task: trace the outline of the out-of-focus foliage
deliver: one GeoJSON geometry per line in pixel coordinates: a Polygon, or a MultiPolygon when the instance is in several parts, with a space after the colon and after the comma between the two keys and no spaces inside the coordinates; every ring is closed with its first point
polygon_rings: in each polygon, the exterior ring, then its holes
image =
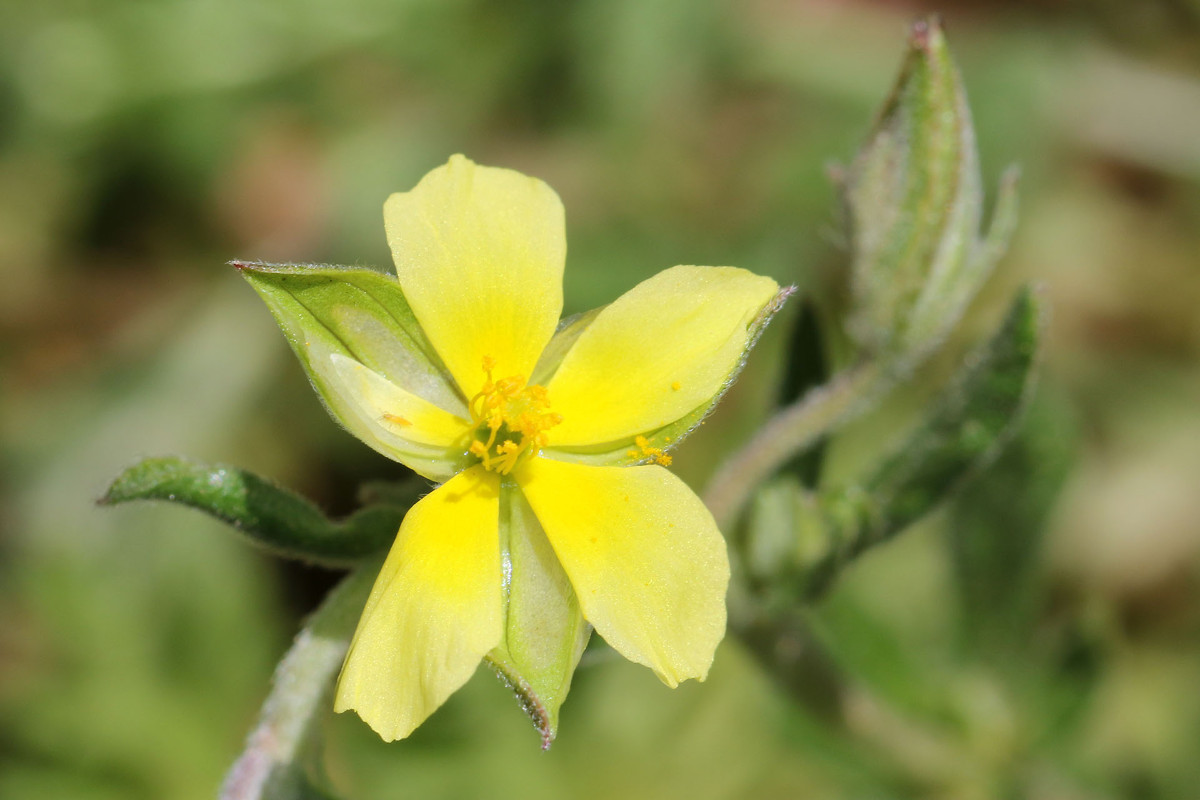
{"type": "MultiPolygon", "coordinates": [[[[92,508],[111,477],[142,456],[172,453],[245,466],[303,491],[336,517],[351,509],[361,480],[404,476],[330,423],[259,302],[224,263],[231,258],[387,264],[380,203],[456,151],[544,178],[563,195],[571,230],[566,313],[605,304],[634,282],[674,263],[737,264],[816,291],[847,266],[825,163],[852,157],[892,81],[912,15],[942,10],[968,88],[986,177],[1015,161],[1023,166],[1021,221],[1010,251],[946,352],[832,447],[823,481],[851,475],[921,411],[969,342],[996,323],[1016,283],[1037,280],[1052,309],[1039,397],[1013,446],[946,511],[860,561],[803,620],[817,643],[801,642],[805,692],[784,694],[731,642],[723,646],[709,682],[669,692],[639,669],[589,653],[563,709],[559,741],[544,755],[509,695],[484,671],[408,742],[385,746],[352,716],[329,724],[330,774],[354,796],[690,797],[1189,797],[1200,782],[1200,492],[1200,138],[1200,11],[1195,2],[833,2],[540,2],[307,0],[42,2],[0,5],[0,458],[0,797],[210,798],[252,726],[274,663],[331,576],[267,562],[204,518],[169,508],[92,508]]],[[[771,407],[785,338],[772,330],[720,411],[679,452],[674,466],[697,487],[771,407]]]]}
{"type": "Polygon", "coordinates": [[[1032,389],[1040,326],[1039,308],[1029,291],[1020,292],[998,333],[966,360],[966,366],[934,400],[925,419],[893,451],[880,453],[879,462],[852,484],[811,490],[791,470],[785,470],[758,492],[744,533],[745,568],[768,608],[792,610],[822,596],[833,580],[867,549],[890,540],[932,512],[1007,444],[1008,435],[1018,426],[1032,389]]]}

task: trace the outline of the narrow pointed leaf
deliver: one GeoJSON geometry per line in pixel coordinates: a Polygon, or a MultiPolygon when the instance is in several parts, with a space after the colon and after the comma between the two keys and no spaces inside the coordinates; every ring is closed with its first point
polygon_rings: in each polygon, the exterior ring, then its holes
{"type": "Polygon", "coordinates": [[[947,527],[953,568],[962,608],[963,635],[976,645],[1015,653],[1040,633],[1046,600],[1042,568],[1043,545],[1057,501],[1075,463],[1078,451],[1078,433],[1071,418],[1052,402],[1038,402],[1031,407],[1013,440],[987,472],[986,480],[973,481],[952,503],[947,527]]]}
{"type": "Polygon", "coordinates": [[[914,433],[864,484],[864,490],[881,500],[887,525],[882,530],[894,532],[927,514],[967,473],[989,462],[1022,412],[1032,386],[1042,320],[1038,301],[1030,288],[1020,291],[998,333],[966,363],[970,365],[962,378],[936,401],[924,426],[914,433]]]}
{"type": "Polygon", "coordinates": [[[120,473],[99,502],[107,506],[137,500],[169,501],[195,508],[230,525],[252,543],[277,555],[334,566],[350,564],[389,547],[409,506],[426,487],[422,481],[414,481],[405,491],[406,501],[397,489],[383,502],[365,506],[343,521],[331,521],[306,499],[248,471],[228,466],[198,464],[174,457],[146,459],[120,473]]]}

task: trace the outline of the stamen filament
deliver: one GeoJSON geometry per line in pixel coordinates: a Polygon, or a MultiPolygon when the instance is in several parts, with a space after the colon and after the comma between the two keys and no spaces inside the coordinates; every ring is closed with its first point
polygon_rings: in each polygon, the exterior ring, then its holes
{"type": "Polygon", "coordinates": [[[477,457],[486,469],[506,475],[524,458],[545,446],[547,441],[545,431],[562,421],[562,416],[550,411],[548,394],[544,386],[526,385],[524,376],[516,375],[494,380],[492,372],[496,364],[495,358],[485,356],[482,363],[486,378],[480,390],[470,399],[469,406],[475,437],[468,447],[468,452],[477,457]],[[497,444],[502,427],[507,435],[497,444]],[[484,425],[488,432],[486,441],[482,438],[484,425]]]}

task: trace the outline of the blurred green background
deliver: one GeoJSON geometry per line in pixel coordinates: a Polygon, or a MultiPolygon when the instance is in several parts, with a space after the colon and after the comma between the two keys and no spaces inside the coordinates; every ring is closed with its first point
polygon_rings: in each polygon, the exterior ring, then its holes
{"type": "MultiPolygon", "coordinates": [[[[334,515],[351,510],[358,482],[404,474],[329,421],[262,304],[225,262],[231,258],[386,265],[380,204],[455,152],[543,177],[563,196],[568,218],[567,313],[606,303],[649,274],[676,263],[736,264],[804,287],[846,264],[828,163],[850,159],[892,83],[913,17],[941,10],[971,96],[988,186],[1010,161],[1024,167],[1021,225],[1010,253],[961,330],[963,344],[985,331],[1019,282],[1038,281],[1053,309],[1038,400],[1008,453],[949,507],[855,565],[810,617],[824,668],[805,697],[784,695],[736,641],[726,640],[707,683],[665,690],[647,669],[598,656],[578,672],[555,747],[545,755],[510,695],[484,670],[409,741],[384,746],[352,715],[329,720],[330,772],[349,797],[700,798],[1182,798],[1200,796],[1200,10],[1198,0],[852,1],[487,0],[4,0],[0,23],[0,798],[211,798],[255,719],[275,660],[336,575],[266,559],[197,513],[165,506],[92,507],[108,480],[141,456],[176,454],[248,467],[308,494],[334,515]]],[[[770,408],[795,309],[770,332],[719,413],[678,453],[676,468],[696,488],[770,408]]],[[[952,360],[949,356],[835,443],[830,470],[850,472],[896,436],[952,360]]]]}

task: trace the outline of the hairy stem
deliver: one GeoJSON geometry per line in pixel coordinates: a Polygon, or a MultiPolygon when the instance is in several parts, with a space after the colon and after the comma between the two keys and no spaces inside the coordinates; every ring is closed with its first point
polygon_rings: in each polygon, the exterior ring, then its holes
{"type": "Polygon", "coordinates": [[[841,373],[826,385],[811,391],[795,403],[783,409],[767,422],[748,443],[726,460],[709,482],[703,496],[719,527],[728,534],[756,488],[794,457],[820,438],[868,409],[895,381],[895,371],[882,369],[877,362],[868,362],[841,373]]]}
{"type": "Polygon", "coordinates": [[[311,770],[319,771],[319,766],[310,762],[319,754],[318,724],[324,710],[331,706],[333,679],[345,656],[353,630],[380,566],[378,559],[373,559],[348,575],[326,598],[301,631],[276,670],[271,691],[264,704],[258,723],[247,739],[246,747],[227,775],[219,796],[220,800],[273,800],[285,798],[325,796],[312,784],[311,770]]]}

